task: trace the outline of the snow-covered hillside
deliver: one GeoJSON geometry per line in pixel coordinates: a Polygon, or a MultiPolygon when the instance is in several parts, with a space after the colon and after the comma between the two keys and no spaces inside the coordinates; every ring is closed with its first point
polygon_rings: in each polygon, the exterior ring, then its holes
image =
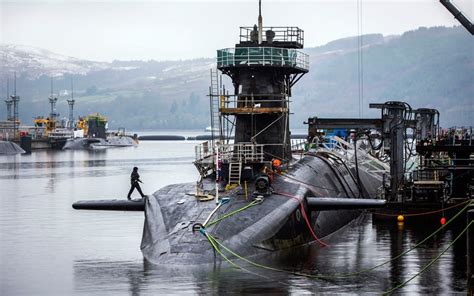
{"type": "Polygon", "coordinates": [[[42,75],[57,77],[66,74],[76,74],[85,75],[92,71],[100,70],[110,68],[110,63],[88,61],[66,56],[60,55],[44,49],[29,46],[6,44],[0,44],[0,63],[2,73],[11,73],[15,71],[20,75],[24,74],[31,79],[35,79],[42,75]]]}

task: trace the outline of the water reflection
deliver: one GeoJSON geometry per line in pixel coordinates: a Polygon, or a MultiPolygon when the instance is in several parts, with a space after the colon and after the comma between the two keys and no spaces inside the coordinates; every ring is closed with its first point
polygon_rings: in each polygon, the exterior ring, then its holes
{"type": "Polygon", "coordinates": [[[75,291],[92,295],[98,295],[109,292],[121,294],[125,291],[132,295],[168,294],[200,294],[205,295],[214,294],[225,295],[230,293],[235,294],[244,294],[269,293],[273,295],[287,295],[292,288],[294,283],[280,281],[278,277],[273,276],[272,278],[251,273],[247,273],[228,267],[213,266],[195,267],[165,267],[157,266],[144,262],[128,262],[120,261],[100,262],[88,260],[74,262],[74,273],[75,291]],[[102,287],[101,292],[97,291],[97,287],[102,287]]]}
{"type": "MultiPolygon", "coordinates": [[[[405,251],[430,234],[437,227],[424,227],[408,225],[400,227],[395,223],[377,224],[367,217],[355,225],[351,225],[328,240],[330,247],[321,248],[315,245],[307,246],[261,257],[250,259],[264,265],[287,270],[287,274],[258,268],[241,261],[235,262],[248,271],[238,270],[220,262],[211,266],[174,268],[153,265],[146,262],[126,262],[112,261],[108,262],[84,261],[79,260],[74,262],[74,273],[76,290],[94,294],[94,289],[99,286],[111,292],[127,290],[133,295],[156,294],[181,294],[185,293],[210,294],[253,294],[268,293],[280,295],[308,293],[380,293],[386,291],[410,278],[447,246],[456,230],[448,230],[435,239],[395,261],[355,277],[321,279],[304,277],[292,274],[292,271],[317,275],[323,275],[352,273],[371,268],[405,251]]],[[[430,269],[397,292],[411,294],[447,294],[466,291],[465,265],[461,264],[462,250],[453,249],[430,269]],[[453,264],[458,268],[453,270],[453,264]]]]}
{"type": "MultiPolygon", "coordinates": [[[[73,211],[71,204],[80,199],[99,199],[126,198],[131,167],[139,166],[145,192],[150,193],[168,184],[183,182],[195,182],[199,176],[192,163],[195,143],[180,142],[176,143],[151,142],[140,144],[137,149],[118,149],[100,153],[90,153],[86,151],[42,151],[27,155],[0,158],[0,295],[68,295],[72,294],[95,295],[126,295],[248,293],[296,294],[309,293],[353,293],[357,294],[380,293],[409,278],[447,246],[463,227],[453,225],[419,248],[400,259],[357,277],[345,278],[315,279],[258,269],[242,262],[236,262],[251,271],[251,274],[221,264],[200,268],[162,268],[144,263],[139,248],[143,227],[143,213],[73,211]]],[[[317,244],[263,257],[251,259],[263,264],[288,270],[315,274],[352,273],[375,266],[411,247],[433,232],[439,225],[439,218],[418,224],[376,223],[369,217],[363,217],[325,241],[331,246],[321,249],[317,244]]],[[[407,294],[450,294],[466,291],[466,242],[464,236],[436,263],[426,272],[398,292],[407,294]]]]}

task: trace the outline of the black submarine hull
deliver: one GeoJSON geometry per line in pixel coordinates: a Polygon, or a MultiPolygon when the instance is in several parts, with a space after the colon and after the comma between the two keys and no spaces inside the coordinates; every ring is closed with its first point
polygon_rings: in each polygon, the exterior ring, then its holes
{"type": "MultiPolygon", "coordinates": [[[[265,197],[263,202],[232,215],[206,228],[206,232],[210,234],[234,252],[242,256],[251,256],[267,254],[314,242],[330,235],[349,223],[361,214],[362,210],[310,210],[305,197],[337,197],[360,198],[376,191],[379,181],[361,172],[364,183],[359,186],[350,169],[341,161],[337,161],[329,155],[309,155],[293,163],[286,174],[275,176],[273,182],[273,193],[265,197]]],[[[150,263],[161,265],[188,265],[211,264],[222,260],[214,251],[207,238],[198,231],[192,231],[195,223],[203,223],[217,206],[213,201],[202,202],[188,194],[196,191],[196,183],[187,183],[166,186],[149,197],[145,203],[145,221],[141,247],[144,258],[150,263]]],[[[252,197],[243,195],[241,191],[230,191],[220,193],[220,197],[227,197],[229,202],[220,206],[209,221],[213,221],[248,205],[252,197]]],[[[325,244],[321,241],[316,244],[325,244]]]]}

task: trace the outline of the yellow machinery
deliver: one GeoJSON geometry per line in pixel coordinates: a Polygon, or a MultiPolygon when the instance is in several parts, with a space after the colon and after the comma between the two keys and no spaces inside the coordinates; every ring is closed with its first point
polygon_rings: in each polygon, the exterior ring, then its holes
{"type": "Polygon", "coordinates": [[[49,117],[45,118],[41,116],[39,116],[34,119],[34,124],[35,128],[43,128],[44,130],[44,136],[48,136],[48,134],[56,128],[56,121],[52,120],[49,119],[49,117]]]}
{"type": "MultiPolygon", "coordinates": [[[[98,113],[83,117],[79,117],[79,119],[75,125],[76,130],[84,130],[84,136],[88,136],[89,126],[90,123],[95,123],[92,125],[104,128],[104,134],[105,132],[105,128],[107,121],[106,117],[103,116],[98,113]]],[[[35,128],[40,129],[44,129],[44,134],[43,132],[41,136],[47,137],[49,133],[56,129],[57,125],[57,121],[51,119],[48,117],[37,116],[34,120],[34,124],[35,128]]]]}
{"type": "Polygon", "coordinates": [[[87,118],[79,117],[79,119],[77,123],[76,128],[79,130],[83,130],[84,132],[84,136],[87,136],[88,130],[87,118]]]}

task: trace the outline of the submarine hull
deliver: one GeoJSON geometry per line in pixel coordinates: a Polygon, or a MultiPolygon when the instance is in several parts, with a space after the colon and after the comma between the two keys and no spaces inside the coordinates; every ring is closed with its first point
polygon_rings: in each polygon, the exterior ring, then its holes
{"type": "MultiPolygon", "coordinates": [[[[376,186],[376,180],[370,180],[370,186],[358,186],[355,177],[343,163],[338,163],[325,156],[306,156],[292,164],[286,175],[275,175],[272,185],[274,191],[264,198],[263,202],[241,210],[251,202],[252,196],[247,197],[238,190],[219,193],[221,197],[227,197],[229,202],[220,206],[209,220],[214,221],[226,214],[225,218],[205,228],[207,232],[232,251],[243,256],[262,255],[314,242],[333,233],[360,215],[361,210],[339,210],[319,211],[315,209],[310,210],[305,197],[337,197],[360,198],[368,188],[376,186]]],[[[221,260],[205,236],[198,231],[193,231],[193,225],[204,222],[216,208],[216,204],[212,201],[203,202],[188,194],[195,191],[197,184],[191,183],[170,185],[162,188],[147,199],[145,205],[145,221],[141,249],[145,259],[152,264],[196,265],[214,263],[221,260]]],[[[206,180],[210,185],[213,180],[206,180]]]]}

